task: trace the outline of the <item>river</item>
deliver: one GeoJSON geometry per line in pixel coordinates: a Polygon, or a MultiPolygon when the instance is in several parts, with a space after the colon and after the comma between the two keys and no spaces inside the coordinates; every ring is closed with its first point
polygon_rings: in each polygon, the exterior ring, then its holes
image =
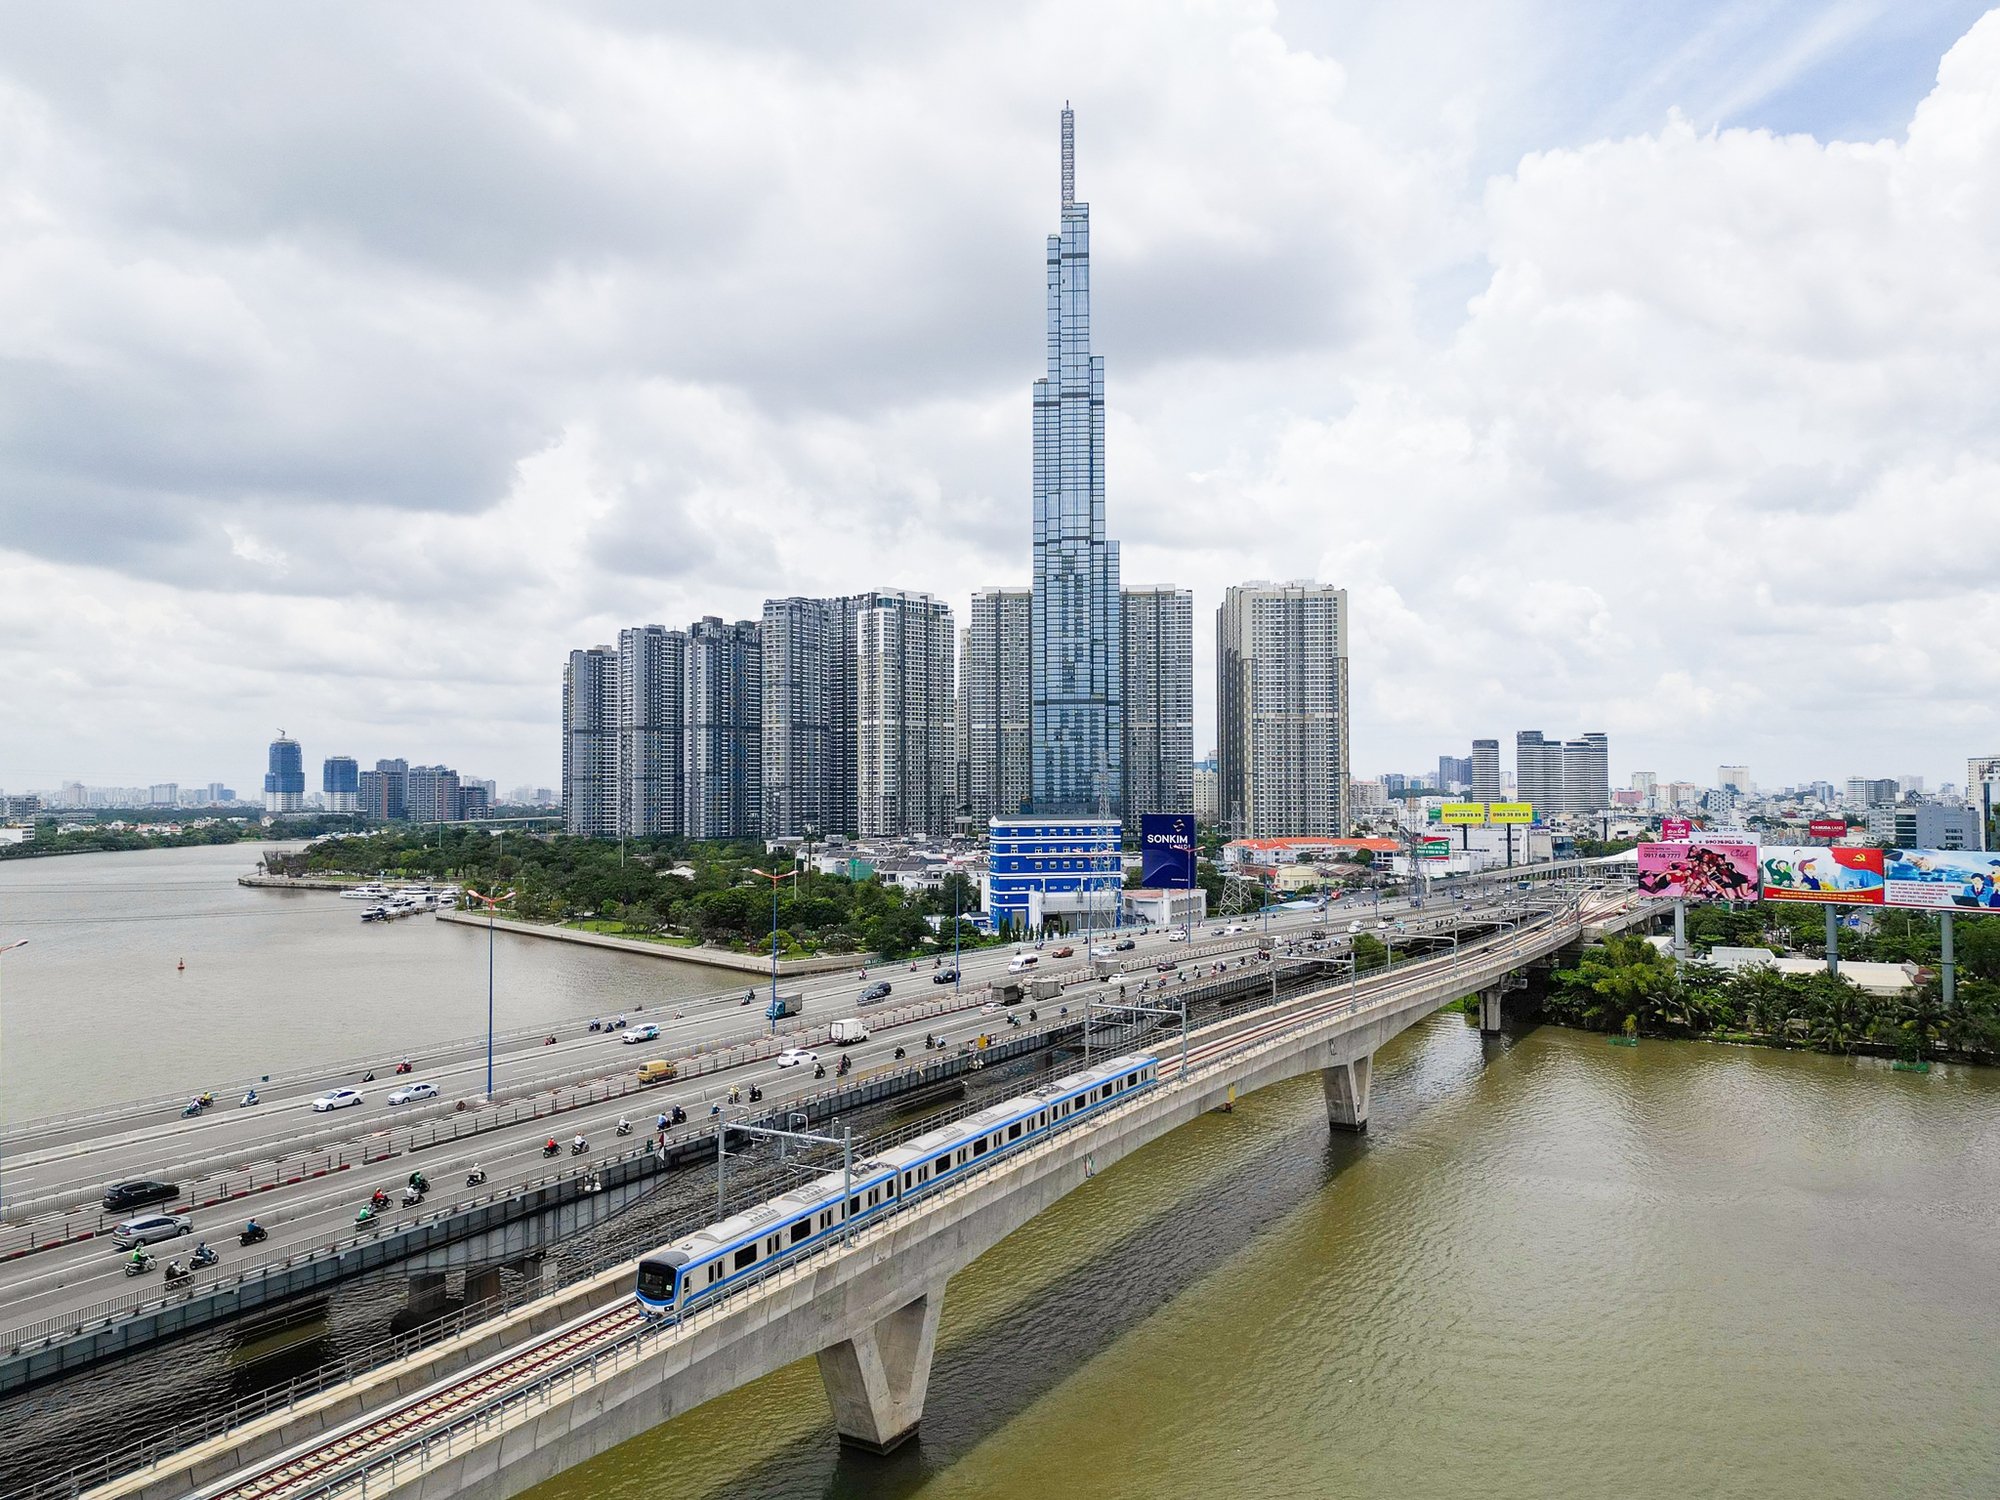
{"type": "MultiPolygon", "coordinates": [[[[0,1118],[15,1121],[338,1061],[375,1049],[409,1049],[483,1033],[486,1024],[487,937],[475,929],[422,918],[363,925],[358,904],[334,893],[243,887],[236,877],[254,871],[265,845],[244,844],[8,860],[0,865],[0,944],[27,937],[29,945],[0,958],[0,1118]]],[[[577,946],[516,939],[496,948],[495,1013],[499,1029],[523,1028],[715,993],[732,986],[713,970],[577,946]]]]}
{"type": "Polygon", "coordinates": [[[1432,1496],[1992,1496],[2000,1491],[2000,1075],[1965,1068],[1908,1076],[1877,1062],[1652,1041],[1630,1050],[1548,1026],[1486,1043],[1456,1015],[1439,1015],[1399,1039],[1380,1056],[1369,1136],[1329,1139],[1316,1079],[1271,1088],[1165,1138],[1072,1194],[952,1281],[920,1440],[885,1460],[839,1451],[814,1362],[803,1362],[675,1420],[531,1492],[536,1500],[880,1496],[994,1500],[1432,1496]]]}

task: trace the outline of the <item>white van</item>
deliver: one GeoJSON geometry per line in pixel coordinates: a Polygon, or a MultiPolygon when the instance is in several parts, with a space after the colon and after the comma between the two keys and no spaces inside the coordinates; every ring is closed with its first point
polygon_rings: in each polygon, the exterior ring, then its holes
{"type": "Polygon", "coordinates": [[[1016,954],[1009,963],[1008,972],[1012,974],[1024,973],[1034,969],[1039,966],[1039,955],[1032,953],[1016,954]]]}
{"type": "Polygon", "coordinates": [[[830,1030],[830,1038],[835,1044],[844,1046],[867,1041],[870,1034],[863,1022],[858,1019],[848,1018],[833,1021],[830,1030]]]}

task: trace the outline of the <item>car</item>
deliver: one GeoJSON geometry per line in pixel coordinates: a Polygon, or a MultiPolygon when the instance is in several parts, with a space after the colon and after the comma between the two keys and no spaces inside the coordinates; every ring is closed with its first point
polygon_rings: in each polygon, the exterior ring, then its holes
{"type": "Polygon", "coordinates": [[[1094,958],[1099,957],[1110,957],[1114,952],[1114,948],[1109,944],[1100,944],[1090,948],[1090,956],[1094,958]]]}
{"type": "Polygon", "coordinates": [[[1001,1010],[1001,1006],[996,1002],[989,1002],[981,1006],[981,1014],[992,1014],[997,1013],[1001,1010]]]}
{"type": "Polygon", "coordinates": [[[112,1237],[114,1245],[123,1250],[185,1236],[192,1232],[191,1218],[187,1215],[150,1214],[135,1217],[115,1226],[112,1237]]]}
{"type": "Polygon", "coordinates": [[[656,1024],[649,1023],[627,1030],[622,1039],[623,1044],[629,1045],[640,1044],[658,1040],[661,1028],[656,1024]]]}
{"type": "Polygon", "coordinates": [[[147,1179],[128,1181],[108,1186],[103,1195],[103,1208],[114,1212],[139,1207],[158,1202],[170,1201],[180,1194],[177,1184],[156,1180],[147,1179]]]}
{"type": "Polygon", "coordinates": [[[327,1112],[344,1108],[361,1105],[364,1101],[364,1095],[357,1089],[336,1089],[315,1099],[311,1107],[314,1112],[327,1112]]]}
{"type": "Polygon", "coordinates": [[[1170,943],[1181,942],[1185,942],[1189,940],[1189,934],[1184,930],[1177,930],[1169,933],[1167,939],[1170,943]]]}
{"type": "Polygon", "coordinates": [[[1223,930],[1223,935],[1227,936],[1239,934],[1246,929],[1242,924],[1229,924],[1223,930]]]}
{"type": "Polygon", "coordinates": [[[1117,951],[1130,951],[1136,949],[1136,940],[1129,938],[1125,938],[1118,941],[1114,946],[1117,951]]]}
{"type": "Polygon", "coordinates": [[[951,984],[958,982],[960,977],[958,969],[944,969],[933,974],[931,982],[935,985],[951,984]]]}
{"type": "Polygon", "coordinates": [[[878,981],[863,992],[860,998],[864,1002],[885,998],[892,993],[892,985],[887,981],[878,981]]]}
{"type": "Polygon", "coordinates": [[[1074,952],[1073,946],[1065,945],[1055,949],[1052,956],[1056,958],[1067,958],[1073,956],[1074,952]]]}
{"type": "Polygon", "coordinates": [[[818,1062],[817,1053],[806,1049],[796,1048],[787,1048],[776,1057],[776,1066],[780,1068],[789,1068],[818,1062]]]}
{"type": "Polygon", "coordinates": [[[425,1100],[431,1100],[440,1097],[440,1091],[436,1085],[428,1082],[413,1082],[398,1089],[390,1094],[387,1102],[392,1106],[398,1106],[425,1100]]]}
{"type": "Polygon", "coordinates": [[[1156,966],[1156,971],[1165,973],[1175,972],[1177,968],[1177,962],[1170,959],[1159,962],[1156,966]]]}

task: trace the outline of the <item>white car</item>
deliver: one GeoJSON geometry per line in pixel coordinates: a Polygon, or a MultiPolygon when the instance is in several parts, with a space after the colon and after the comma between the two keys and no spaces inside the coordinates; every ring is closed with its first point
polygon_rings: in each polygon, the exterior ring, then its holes
{"type": "Polygon", "coordinates": [[[660,1027],[656,1024],[648,1024],[626,1030],[621,1042],[627,1045],[639,1044],[655,1041],[660,1037],[660,1027]]]}
{"type": "Polygon", "coordinates": [[[399,1106],[419,1101],[435,1099],[441,1096],[437,1086],[428,1082],[414,1082],[398,1089],[389,1095],[388,1102],[390,1106],[399,1106]]]}
{"type": "Polygon", "coordinates": [[[314,1100],[311,1107],[314,1112],[327,1112],[353,1106],[360,1106],[364,1101],[364,1096],[360,1091],[353,1089],[336,1089],[314,1100]]]}
{"type": "Polygon", "coordinates": [[[121,1251],[191,1234],[191,1219],[189,1215],[151,1214],[136,1217],[119,1224],[113,1232],[113,1243],[121,1251]]]}
{"type": "Polygon", "coordinates": [[[1090,956],[1094,958],[1099,957],[1108,957],[1113,956],[1115,950],[1110,944],[1101,944],[1090,948],[1090,956]]]}
{"type": "Polygon", "coordinates": [[[790,1048],[780,1053],[774,1062],[778,1068],[788,1068],[818,1062],[816,1052],[804,1049],[790,1048]]]}
{"type": "Polygon", "coordinates": [[[1167,942],[1173,943],[1184,942],[1188,941],[1188,934],[1183,930],[1179,930],[1168,933],[1167,942]]]}

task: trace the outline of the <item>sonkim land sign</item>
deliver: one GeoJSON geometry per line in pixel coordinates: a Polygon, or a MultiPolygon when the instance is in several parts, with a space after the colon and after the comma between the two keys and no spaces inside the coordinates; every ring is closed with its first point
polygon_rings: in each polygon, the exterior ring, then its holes
{"type": "Polygon", "coordinates": [[[1194,816],[1186,814],[1144,814],[1141,819],[1142,867],[1142,884],[1151,889],[1191,889],[1195,883],[1196,826],[1194,816]]]}

